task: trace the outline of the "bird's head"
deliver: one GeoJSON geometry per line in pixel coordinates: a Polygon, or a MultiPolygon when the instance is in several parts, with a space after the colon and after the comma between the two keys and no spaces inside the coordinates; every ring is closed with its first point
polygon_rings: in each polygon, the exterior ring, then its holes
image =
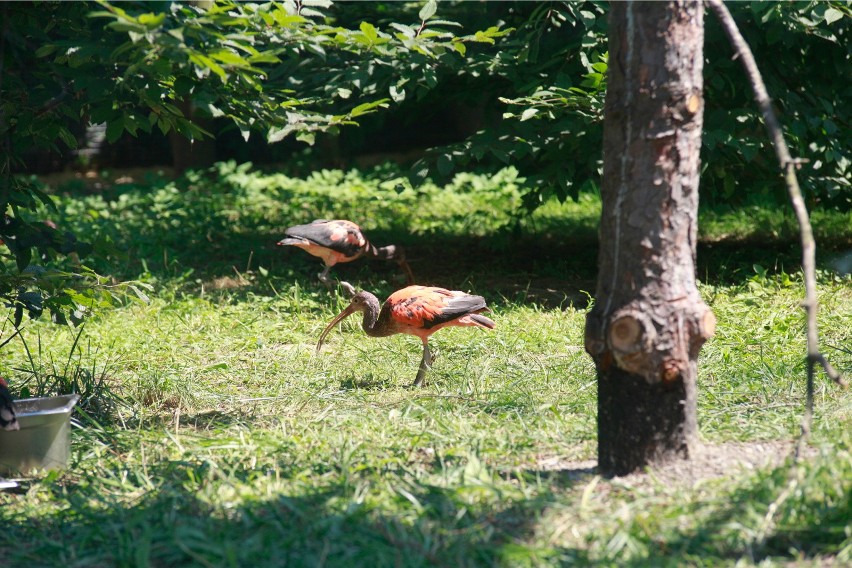
{"type": "Polygon", "coordinates": [[[378,305],[378,301],[374,295],[368,292],[363,291],[356,294],[351,298],[350,303],[346,308],[333,318],[320,335],[316,350],[319,352],[326,337],[333,327],[355,312],[377,312],[378,305]]]}

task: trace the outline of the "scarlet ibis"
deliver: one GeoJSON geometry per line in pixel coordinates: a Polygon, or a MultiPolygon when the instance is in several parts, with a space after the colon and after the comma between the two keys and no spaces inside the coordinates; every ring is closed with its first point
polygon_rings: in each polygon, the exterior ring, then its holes
{"type": "Polygon", "coordinates": [[[334,326],[353,313],[363,312],[362,326],[367,335],[373,337],[384,337],[399,333],[414,335],[420,338],[423,344],[423,356],[413,386],[422,386],[427,371],[431,366],[433,360],[428,341],[430,335],[444,327],[453,326],[474,326],[489,329],[495,328],[495,322],[480,313],[489,310],[483,297],[437,287],[430,287],[415,285],[401,289],[389,296],[380,309],[378,300],[375,295],[365,291],[355,294],[347,307],[331,321],[321,334],[317,346],[318,353],[327,335],[334,326]]]}
{"type": "Polygon", "coordinates": [[[14,403],[6,381],[0,377],[0,428],[7,430],[19,430],[19,425],[16,416],[14,403]]]}
{"type": "MultiPolygon", "coordinates": [[[[315,220],[309,224],[299,225],[288,228],[285,232],[286,237],[277,243],[280,246],[295,246],[303,249],[310,254],[321,258],[325,264],[325,269],[318,276],[320,281],[330,288],[331,284],[328,278],[328,273],[331,267],[338,263],[350,262],[365,256],[396,261],[405,272],[410,285],[414,282],[413,274],[406,260],[404,250],[396,244],[378,248],[369,242],[358,225],[348,220],[315,220]]],[[[355,289],[348,282],[340,282],[349,297],[355,295],[355,289]]]]}

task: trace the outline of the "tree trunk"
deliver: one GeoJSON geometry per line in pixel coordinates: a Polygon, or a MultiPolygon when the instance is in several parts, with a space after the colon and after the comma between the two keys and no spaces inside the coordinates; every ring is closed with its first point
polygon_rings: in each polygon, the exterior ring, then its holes
{"type": "Polygon", "coordinates": [[[703,4],[695,1],[611,3],[608,81],[604,127],[604,158],[598,283],[595,304],[587,318],[585,347],[596,363],[598,382],[598,462],[602,474],[623,475],[639,468],[676,457],[687,458],[696,430],[696,361],[701,346],[715,331],[715,317],[699,296],[695,280],[699,163],[703,110],[703,4]]]}

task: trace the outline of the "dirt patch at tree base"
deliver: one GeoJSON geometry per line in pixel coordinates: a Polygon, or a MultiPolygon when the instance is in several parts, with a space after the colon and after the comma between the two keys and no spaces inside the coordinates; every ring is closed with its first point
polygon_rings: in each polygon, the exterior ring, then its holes
{"type": "MultiPolygon", "coordinates": [[[[718,444],[702,443],[696,444],[691,453],[690,459],[677,459],[617,478],[620,484],[629,487],[659,483],[670,486],[683,488],[714,479],[745,475],[761,469],[777,467],[794,454],[795,442],[787,440],[777,441],[733,442],[718,444]]],[[[546,458],[539,461],[537,469],[543,472],[557,473],[572,480],[578,480],[598,473],[596,460],[570,461],[563,461],[558,458],[546,458]]],[[[805,447],[805,457],[816,455],[816,450],[811,447],[805,447]]]]}

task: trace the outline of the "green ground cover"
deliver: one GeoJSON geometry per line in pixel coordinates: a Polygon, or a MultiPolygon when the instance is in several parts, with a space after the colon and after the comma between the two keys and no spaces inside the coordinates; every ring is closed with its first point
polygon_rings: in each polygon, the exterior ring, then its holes
{"type": "MultiPolygon", "coordinates": [[[[803,408],[805,337],[793,216],[776,208],[702,212],[699,266],[702,294],[719,319],[717,335],[703,348],[699,378],[699,427],[716,472],[681,469],[605,480],[594,474],[596,395],[594,367],[582,348],[584,318],[594,288],[598,201],[593,195],[565,204],[549,202],[531,215],[514,215],[522,196],[511,168],[492,176],[461,174],[449,185],[407,188],[390,167],[365,173],[326,171],[300,177],[260,173],[246,166],[225,165],[173,181],[152,177],[92,189],[68,183],[52,188],[61,210],[55,221],[98,245],[96,269],[120,279],[138,279],[153,286],[149,302],[129,301],[88,319],[81,331],[37,319],[0,352],[0,368],[15,391],[43,395],[74,382],[88,393],[76,417],[70,470],[22,482],[22,491],[0,493],[0,565],[17,566],[376,566],[557,565],[693,565],[852,562],[852,396],[819,377],[811,452],[800,466],[787,459],[803,408]],[[377,244],[405,244],[418,281],[485,295],[494,312],[496,330],[446,329],[432,337],[439,354],[425,389],[410,389],[420,356],[419,342],[409,337],[368,339],[352,318],[331,335],[321,355],[313,352],[320,330],[345,304],[318,283],[319,261],[301,252],[274,247],[284,227],[316,218],[349,218],[360,222],[377,244]],[[733,458],[756,448],[773,460],[766,467],[742,468],[733,458]]],[[[847,375],[852,367],[852,280],[829,269],[831,259],[852,248],[852,217],[820,210],[813,217],[819,247],[820,323],[826,353],[847,375]]],[[[396,266],[376,261],[335,268],[331,274],[384,297],[402,284],[396,266]]]]}

